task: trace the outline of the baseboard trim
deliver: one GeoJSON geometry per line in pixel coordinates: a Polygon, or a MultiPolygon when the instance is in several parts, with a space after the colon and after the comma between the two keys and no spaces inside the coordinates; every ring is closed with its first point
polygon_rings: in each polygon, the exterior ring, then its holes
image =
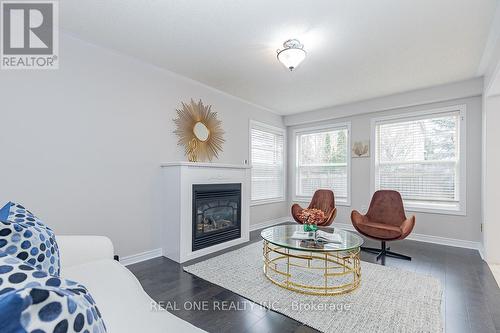
{"type": "Polygon", "coordinates": [[[140,262],[158,257],[162,256],[163,252],[162,248],[158,248],[148,251],[147,251],[140,253],[127,256],[120,258],[120,263],[125,266],[126,266],[140,262]]]}
{"type": "Polygon", "coordinates": [[[483,261],[486,261],[486,258],[484,252],[484,248],[483,244],[480,244],[480,246],[478,250],[479,253],[483,261]]]}
{"type": "Polygon", "coordinates": [[[255,224],[249,226],[249,230],[252,231],[253,231],[268,227],[287,222],[292,221],[291,217],[282,217],[280,218],[269,220],[255,224]]]}
{"type": "Polygon", "coordinates": [[[500,289],[500,265],[496,264],[492,264],[488,263],[489,268],[493,275],[495,280],[496,280],[498,286],[500,289]]]}
{"type": "MultiPolygon", "coordinates": [[[[482,244],[479,242],[455,239],[443,237],[413,233],[406,239],[417,241],[448,246],[472,249],[477,250],[484,261],[484,250],[482,244]]],[[[159,248],[123,257],[120,259],[120,263],[126,266],[144,261],[158,257],[163,256],[163,252],[162,248],[159,248]]],[[[274,219],[250,225],[249,230],[253,231],[276,225],[287,222],[292,221],[291,217],[282,217],[280,218],[274,219]]],[[[352,224],[339,223],[335,223],[331,226],[351,231],[356,231],[352,224]]]]}
{"type": "MultiPolygon", "coordinates": [[[[429,235],[422,234],[412,233],[405,239],[417,241],[448,246],[464,248],[473,249],[478,251],[483,259],[482,247],[482,243],[478,242],[448,238],[444,237],[429,235]]],[[[336,223],[331,226],[336,226],[340,228],[352,231],[356,231],[352,224],[336,223]]]]}
{"type": "MultiPolygon", "coordinates": [[[[140,253],[127,256],[120,258],[120,263],[126,266],[144,261],[158,257],[163,256],[163,248],[158,248],[140,253]]],[[[272,226],[286,222],[291,221],[291,217],[283,217],[275,219],[266,221],[256,224],[249,226],[249,230],[252,231],[272,226]]]]}

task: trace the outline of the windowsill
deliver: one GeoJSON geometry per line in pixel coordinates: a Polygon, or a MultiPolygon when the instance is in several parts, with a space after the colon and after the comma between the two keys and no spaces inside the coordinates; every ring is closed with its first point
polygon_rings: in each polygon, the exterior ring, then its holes
{"type": "MultiPolygon", "coordinates": [[[[311,202],[312,198],[313,197],[300,197],[294,196],[293,198],[293,202],[301,203],[305,203],[309,204],[311,202]]],[[[347,206],[347,207],[351,206],[351,204],[350,199],[348,200],[335,200],[335,206],[347,206]]]]}
{"type": "MultiPolygon", "coordinates": [[[[466,216],[466,210],[457,209],[452,206],[448,205],[432,205],[432,207],[428,205],[420,205],[413,203],[404,203],[405,209],[408,212],[425,213],[447,215],[466,216]]],[[[313,197],[293,197],[293,202],[298,203],[305,203],[309,204],[313,197]]],[[[351,207],[351,202],[346,200],[340,201],[335,200],[335,205],[338,206],[351,207]]]]}
{"type": "Polygon", "coordinates": [[[403,199],[404,206],[406,211],[413,212],[418,212],[436,214],[465,216],[466,212],[463,204],[457,203],[456,202],[452,203],[441,203],[429,201],[423,201],[415,200],[403,199]]]}
{"type": "Polygon", "coordinates": [[[276,198],[274,199],[269,199],[257,200],[251,201],[250,207],[251,206],[255,206],[271,204],[286,202],[286,199],[284,198],[276,198]]]}
{"type": "Polygon", "coordinates": [[[426,205],[410,204],[406,203],[404,204],[406,212],[425,213],[436,214],[447,215],[466,216],[466,211],[462,209],[451,207],[453,206],[443,206],[431,205],[433,206],[426,205]]]}

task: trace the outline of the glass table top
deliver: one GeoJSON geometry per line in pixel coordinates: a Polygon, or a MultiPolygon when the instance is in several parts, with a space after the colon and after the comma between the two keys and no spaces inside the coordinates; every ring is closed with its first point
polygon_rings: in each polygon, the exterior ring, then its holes
{"type": "Polygon", "coordinates": [[[291,238],[295,231],[304,231],[303,225],[296,224],[294,225],[284,225],[276,226],[264,229],[261,233],[262,238],[272,244],[290,249],[314,252],[314,251],[323,252],[347,251],[355,249],[361,246],[364,242],[362,238],[355,233],[334,227],[321,227],[318,229],[326,232],[338,234],[340,237],[340,243],[331,243],[317,242],[310,240],[299,240],[291,238]]]}

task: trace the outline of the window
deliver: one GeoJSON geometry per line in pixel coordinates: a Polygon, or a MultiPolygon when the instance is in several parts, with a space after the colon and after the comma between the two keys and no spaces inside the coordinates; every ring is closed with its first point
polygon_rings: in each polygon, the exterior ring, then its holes
{"type": "Polygon", "coordinates": [[[375,149],[373,170],[374,174],[373,185],[375,190],[384,189],[396,190],[400,192],[407,207],[412,210],[434,212],[448,212],[456,214],[464,214],[465,206],[465,135],[465,106],[461,106],[430,111],[406,117],[389,118],[374,120],[374,143],[375,149]]]}
{"type": "Polygon", "coordinates": [[[285,130],[283,129],[252,121],[250,126],[251,156],[251,163],[252,167],[251,174],[251,199],[253,205],[274,202],[285,201],[285,130]]]}
{"type": "Polygon", "coordinates": [[[336,202],[341,204],[350,205],[350,124],[346,123],[337,125],[299,130],[295,132],[296,144],[295,196],[295,201],[305,201],[309,200],[317,189],[330,189],[334,191],[336,202]]]}

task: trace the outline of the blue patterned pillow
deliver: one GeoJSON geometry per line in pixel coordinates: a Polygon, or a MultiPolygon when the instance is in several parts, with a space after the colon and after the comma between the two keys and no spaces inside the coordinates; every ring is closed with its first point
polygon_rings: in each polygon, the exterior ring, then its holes
{"type": "Polygon", "coordinates": [[[9,216],[10,206],[10,201],[9,203],[4,206],[4,207],[0,209],[0,220],[7,220],[8,216],[9,216]]]}
{"type": "Polygon", "coordinates": [[[59,252],[54,233],[50,228],[45,225],[35,216],[21,205],[15,203],[9,202],[0,210],[0,250],[8,254],[16,257],[28,263],[37,268],[47,272],[52,275],[59,276],[60,270],[60,259],[59,252]]]}
{"type": "Polygon", "coordinates": [[[106,328],[99,311],[92,297],[85,287],[75,282],[54,277],[0,251],[0,333],[11,333],[34,332],[38,333],[53,332],[86,332],[99,333],[106,332],[106,328]]]}

